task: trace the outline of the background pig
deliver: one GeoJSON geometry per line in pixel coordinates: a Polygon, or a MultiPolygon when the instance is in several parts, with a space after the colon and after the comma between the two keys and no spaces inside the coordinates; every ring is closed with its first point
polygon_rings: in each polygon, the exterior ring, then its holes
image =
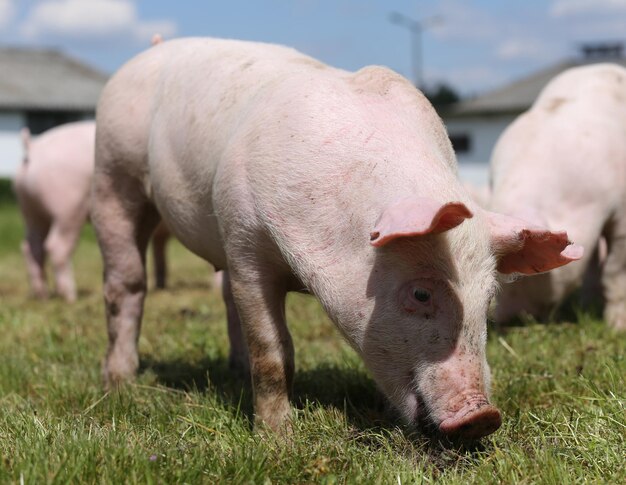
{"type": "Polygon", "coordinates": [[[463,184],[465,189],[479,207],[484,208],[489,208],[490,193],[489,185],[477,185],[470,182],[464,182],[463,184]]]}
{"type": "Polygon", "coordinates": [[[428,417],[443,433],[472,438],[492,433],[500,424],[499,411],[488,402],[489,371],[485,356],[486,310],[495,289],[495,271],[530,273],[548,270],[579,257],[580,247],[568,246],[567,235],[528,227],[521,221],[482,211],[473,203],[458,179],[454,155],[443,125],[424,96],[402,77],[382,67],[370,67],[351,73],[332,68],[290,49],[266,44],[199,38],[163,42],[134,58],[112,77],[99,100],[95,177],[93,187],[93,218],[105,264],[104,291],[110,341],[103,371],[108,386],[131,377],[138,368],[137,344],[146,285],[144,256],[149,237],[160,216],[184,245],[220,269],[229,269],[224,278],[225,294],[230,291],[242,324],[231,332],[231,358],[245,367],[247,358],[238,352],[247,346],[257,419],[275,429],[282,426],[289,414],[288,396],[294,373],[294,350],[285,319],[284,304],[287,291],[307,289],[318,298],[333,321],[364,360],[379,386],[409,422],[428,417]]]}
{"type": "Polygon", "coordinates": [[[89,212],[89,190],[94,164],[95,123],[90,121],[67,124],[50,130],[31,141],[27,130],[23,130],[24,160],[15,178],[15,189],[24,219],[26,234],[22,247],[33,292],[39,297],[47,297],[47,288],[44,264],[47,256],[51,260],[57,292],[68,301],[76,300],[76,290],[71,265],[71,256],[89,212]]]}
{"type": "MultiPolygon", "coordinates": [[[[71,263],[71,256],[89,214],[89,194],[94,165],[95,121],[85,121],[66,124],[50,130],[31,140],[27,129],[23,130],[24,160],[15,178],[15,189],[24,219],[26,232],[22,248],[33,293],[39,297],[46,297],[48,293],[45,271],[46,256],[51,260],[57,293],[68,301],[76,300],[76,290],[71,263]]],[[[161,225],[156,231],[154,245],[156,284],[160,288],[165,286],[165,246],[168,235],[167,227],[161,225]]]]}
{"type": "Polygon", "coordinates": [[[542,318],[580,284],[590,261],[595,258],[590,276],[603,264],[602,279],[606,303],[605,316],[609,326],[626,330],[626,69],[609,63],[569,69],[550,82],[528,112],[522,115],[505,131],[494,150],[491,169],[492,187],[491,208],[502,213],[520,216],[551,228],[567,228],[571,237],[589,249],[582,261],[546,274],[520,280],[504,286],[498,300],[495,320],[504,321],[522,311],[542,318]],[[606,238],[605,262],[599,261],[598,252],[591,250],[598,246],[601,236],[606,238]]]}

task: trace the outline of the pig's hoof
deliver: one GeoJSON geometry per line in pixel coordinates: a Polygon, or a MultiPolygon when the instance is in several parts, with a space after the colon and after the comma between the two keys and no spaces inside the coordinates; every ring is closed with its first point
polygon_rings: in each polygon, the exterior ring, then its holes
{"type": "Polygon", "coordinates": [[[255,404],[255,413],[254,423],[255,429],[261,432],[270,430],[274,433],[287,435],[291,434],[292,428],[292,410],[287,395],[279,395],[259,399],[258,395],[255,404]]]}
{"type": "Polygon", "coordinates": [[[440,423],[439,428],[441,432],[453,438],[468,440],[478,439],[494,432],[501,426],[501,416],[499,410],[491,405],[487,404],[477,408],[473,408],[469,410],[463,409],[458,412],[452,417],[446,419],[440,423]]]}
{"type": "Polygon", "coordinates": [[[103,371],[103,386],[106,391],[115,391],[121,389],[128,384],[134,380],[134,376],[130,376],[124,377],[106,372],[103,371]]]}
{"type": "Polygon", "coordinates": [[[280,420],[274,420],[271,422],[264,420],[257,416],[254,422],[254,431],[261,436],[269,436],[276,437],[289,441],[293,435],[293,423],[290,415],[280,420]]]}
{"type": "Polygon", "coordinates": [[[138,362],[135,362],[130,359],[123,361],[109,359],[108,362],[105,362],[102,368],[102,374],[104,386],[106,390],[112,390],[117,389],[134,379],[138,366],[138,362]]]}
{"type": "Polygon", "coordinates": [[[77,299],[77,297],[76,293],[72,293],[70,294],[63,294],[61,295],[64,300],[68,303],[75,303],[77,299]]]}
{"type": "Polygon", "coordinates": [[[610,327],[618,331],[626,331],[626,305],[607,305],[606,309],[605,318],[609,326],[610,327]]]}

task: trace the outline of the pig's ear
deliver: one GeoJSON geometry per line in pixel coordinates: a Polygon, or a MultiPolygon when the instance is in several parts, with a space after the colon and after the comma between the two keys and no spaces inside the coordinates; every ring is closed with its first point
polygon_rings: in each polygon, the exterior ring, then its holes
{"type": "Polygon", "coordinates": [[[518,273],[527,275],[545,272],[577,260],[583,256],[583,247],[570,243],[566,231],[556,232],[529,223],[521,219],[491,212],[484,211],[489,225],[491,236],[491,243],[498,260],[498,271],[505,274],[518,273]]]}
{"type": "Polygon", "coordinates": [[[374,229],[370,234],[371,244],[376,247],[383,246],[398,238],[440,233],[451,229],[462,223],[465,219],[473,216],[472,212],[461,202],[450,202],[443,204],[429,198],[413,198],[401,200],[392,204],[384,210],[375,225],[374,229]]]}

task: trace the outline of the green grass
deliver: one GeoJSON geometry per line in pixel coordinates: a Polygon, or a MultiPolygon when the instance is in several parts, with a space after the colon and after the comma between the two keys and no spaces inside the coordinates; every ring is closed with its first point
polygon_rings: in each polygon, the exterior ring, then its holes
{"type": "Polygon", "coordinates": [[[472,449],[459,449],[433,442],[401,424],[387,408],[359,359],[342,340],[313,298],[296,295],[289,298],[287,312],[296,348],[295,429],[291,441],[255,434],[250,427],[251,397],[248,385],[228,370],[225,314],[218,292],[209,287],[209,267],[176,244],[170,246],[171,289],[148,294],[140,347],[143,369],[136,383],[119,393],[105,394],[101,388],[99,363],[105,351],[106,337],[101,291],[101,263],[91,228],[86,227],[74,260],[80,299],[74,306],[55,299],[42,302],[29,299],[24,267],[18,249],[22,228],[16,207],[6,203],[0,205],[0,482],[49,483],[436,483],[625,483],[626,425],[626,337],[610,332],[602,321],[580,313],[576,322],[518,327],[489,337],[488,352],[493,375],[493,399],[503,412],[504,427],[472,449]]]}
{"type": "Polygon", "coordinates": [[[11,180],[6,178],[0,178],[0,204],[6,204],[15,203],[16,198],[15,194],[13,190],[13,185],[11,180]]]}

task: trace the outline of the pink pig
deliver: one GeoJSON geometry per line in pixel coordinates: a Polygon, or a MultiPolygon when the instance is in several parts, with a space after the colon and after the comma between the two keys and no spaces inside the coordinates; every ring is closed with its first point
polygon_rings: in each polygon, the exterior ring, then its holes
{"type": "Polygon", "coordinates": [[[278,430],[290,417],[289,394],[294,373],[294,349],[285,318],[285,293],[306,290],[317,297],[332,320],[364,360],[374,379],[408,422],[429,418],[443,433],[472,439],[486,435],[500,427],[500,412],[488,402],[490,373],[485,354],[487,308],[496,288],[496,266],[506,272],[535,273],[557,267],[580,257],[581,248],[568,244],[567,235],[527,226],[524,222],[480,210],[458,180],[455,156],[441,121],[425,97],[400,75],[381,67],[368,67],[354,73],[336,69],[283,46],[228,40],[194,38],[162,42],[128,62],[108,81],[98,107],[93,220],[105,262],[104,292],[110,344],[102,373],[109,387],[132,377],[138,368],[137,345],[146,286],[144,254],[150,233],[161,217],[185,246],[220,269],[226,269],[224,293],[232,296],[242,326],[231,330],[231,359],[251,368],[256,420],[278,430]]]}
{"type": "MultiPolygon", "coordinates": [[[[26,235],[22,248],[33,293],[42,299],[48,295],[45,271],[45,258],[49,257],[52,265],[57,293],[68,301],[76,300],[76,289],[71,263],[71,257],[81,231],[89,215],[89,195],[94,166],[95,121],[85,121],[67,124],[54,128],[31,140],[28,130],[23,129],[24,160],[16,175],[14,186],[25,223],[26,235]]],[[[155,233],[154,248],[157,287],[165,287],[165,245],[168,235],[167,228],[162,224],[155,233]]]]}
{"type": "Polygon", "coordinates": [[[50,130],[31,141],[27,130],[23,130],[24,161],[16,176],[14,186],[25,222],[26,234],[22,247],[33,292],[37,297],[46,297],[48,293],[44,268],[45,258],[49,257],[52,265],[57,292],[68,301],[76,300],[76,290],[71,264],[71,256],[82,228],[89,214],[89,190],[94,164],[95,125],[92,120],[67,124],[50,130]]]}
{"type": "MultiPolygon", "coordinates": [[[[546,86],[530,110],[519,117],[502,135],[495,148],[492,159],[492,183],[491,208],[500,212],[525,218],[550,228],[566,228],[573,239],[591,249],[598,247],[598,251],[588,251],[581,261],[550,273],[526,278],[504,286],[498,300],[495,320],[504,321],[516,314],[524,312],[543,318],[573,290],[581,285],[586,270],[590,270],[589,276],[601,269],[605,301],[605,317],[610,327],[626,330],[626,68],[610,64],[597,64],[591,66],[572,68],[559,75],[546,86]]],[[[592,288],[594,284],[588,281],[585,287],[592,288]]]]}

